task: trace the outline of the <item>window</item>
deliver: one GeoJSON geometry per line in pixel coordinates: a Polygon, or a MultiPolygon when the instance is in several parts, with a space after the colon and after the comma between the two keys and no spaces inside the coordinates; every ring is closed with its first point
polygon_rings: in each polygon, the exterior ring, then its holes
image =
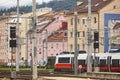
{"type": "Polygon", "coordinates": [[[53,48],[53,44],[51,44],[51,48],[53,48]]]}
{"type": "Polygon", "coordinates": [[[105,67],[106,65],[106,59],[102,59],[101,61],[100,59],[100,65],[101,63],[100,67],[105,67]]]}
{"type": "Polygon", "coordinates": [[[71,25],[73,25],[73,17],[71,20],[71,25]]]}
{"type": "Polygon", "coordinates": [[[116,9],[116,6],[114,4],[113,9],[116,9]]]}
{"type": "Polygon", "coordinates": [[[85,24],[85,19],[82,19],[82,24],[85,24]]]}
{"type": "Polygon", "coordinates": [[[85,31],[83,31],[83,37],[85,37],[85,31]]]}
{"type": "Polygon", "coordinates": [[[73,49],[73,45],[71,43],[70,48],[71,52],[73,49]]]}
{"type": "Polygon", "coordinates": [[[83,44],[83,51],[85,48],[85,44],[83,44]]]}
{"type": "Polygon", "coordinates": [[[80,36],[80,32],[79,31],[77,35],[78,35],[79,38],[80,36]]]}
{"type": "Polygon", "coordinates": [[[68,57],[63,57],[65,58],[60,58],[58,59],[58,63],[70,63],[70,58],[68,57]]]}
{"type": "Polygon", "coordinates": [[[85,60],[78,60],[78,65],[83,65],[81,66],[85,65],[85,60]]]}
{"type": "Polygon", "coordinates": [[[41,48],[39,48],[39,54],[41,54],[41,48]]]}
{"type": "Polygon", "coordinates": [[[73,32],[70,32],[71,37],[73,37],[73,32]]]}
{"type": "Polygon", "coordinates": [[[80,19],[78,19],[78,25],[80,23],[80,19]]]}
{"type": "Polygon", "coordinates": [[[97,23],[96,17],[94,17],[94,23],[97,23]]]}
{"type": "Polygon", "coordinates": [[[119,67],[119,59],[113,59],[112,62],[112,67],[119,67]]]}

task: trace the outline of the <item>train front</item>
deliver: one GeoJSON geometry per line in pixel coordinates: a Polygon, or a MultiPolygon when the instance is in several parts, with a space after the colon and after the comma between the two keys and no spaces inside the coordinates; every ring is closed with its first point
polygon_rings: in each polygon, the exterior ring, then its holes
{"type": "Polygon", "coordinates": [[[61,54],[57,56],[56,57],[56,62],[55,60],[54,70],[57,71],[72,71],[73,69],[73,61],[72,63],[73,59],[72,61],[73,57],[73,54],[61,54]]]}

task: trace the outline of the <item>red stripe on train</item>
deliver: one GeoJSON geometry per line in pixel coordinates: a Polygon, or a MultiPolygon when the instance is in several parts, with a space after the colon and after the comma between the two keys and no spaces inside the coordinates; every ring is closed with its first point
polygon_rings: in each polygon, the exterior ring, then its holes
{"type": "Polygon", "coordinates": [[[62,64],[55,64],[55,68],[58,69],[62,68],[63,69],[64,68],[71,69],[72,64],[71,66],[71,64],[64,64],[60,63],[62,64]]]}

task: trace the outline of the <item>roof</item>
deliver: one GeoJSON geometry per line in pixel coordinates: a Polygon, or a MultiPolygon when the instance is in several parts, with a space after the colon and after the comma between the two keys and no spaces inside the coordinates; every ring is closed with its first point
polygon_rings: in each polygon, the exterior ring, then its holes
{"type": "Polygon", "coordinates": [[[53,18],[56,14],[52,12],[48,13],[38,16],[39,22],[41,22],[47,20],[53,19],[53,18]]]}
{"type": "MultiPolygon", "coordinates": [[[[45,28],[55,20],[56,19],[52,17],[54,17],[54,15],[51,11],[51,13],[48,13],[38,16],[39,20],[37,24],[37,29],[37,33],[41,33],[45,28]],[[40,29],[38,27],[42,27],[40,26],[44,26],[40,29]]],[[[32,28],[26,33],[29,34],[33,31],[33,28],[32,28]]]]}
{"type": "MultiPolygon", "coordinates": [[[[93,12],[97,12],[98,11],[113,1],[114,0],[91,0],[91,11],[93,12]]],[[[84,2],[77,6],[77,8],[74,8],[76,9],[78,13],[83,13],[88,12],[88,0],[85,0],[84,2]]],[[[72,9],[69,14],[72,13],[70,14],[74,13],[74,9],[73,9],[72,9]]]]}
{"type": "Polygon", "coordinates": [[[61,41],[59,42],[63,41],[63,38],[65,42],[67,40],[67,36],[63,35],[66,33],[62,32],[56,32],[56,33],[48,37],[48,41],[51,42],[55,41],[53,42],[58,41],[58,42],[61,41]]]}

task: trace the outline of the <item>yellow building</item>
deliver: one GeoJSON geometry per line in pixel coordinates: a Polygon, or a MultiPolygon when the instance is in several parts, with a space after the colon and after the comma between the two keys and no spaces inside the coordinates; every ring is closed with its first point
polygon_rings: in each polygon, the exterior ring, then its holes
{"type": "MultiPolygon", "coordinates": [[[[107,13],[108,14],[120,14],[120,0],[91,0],[91,6],[92,4],[91,9],[92,12],[91,17],[91,22],[92,28],[91,33],[92,33],[91,35],[92,39],[91,44],[92,42],[92,52],[94,52],[93,46],[94,36],[94,32],[97,31],[98,31],[99,35],[99,41],[98,39],[99,44],[99,48],[96,49],[96,52],[106,52],[105,49],[105,40],[106,40],[104,35],[105,31],[104,31],[106,18],[105,19],[107,13]]],[[[88,16],[88,4],[87,0],[86,1],[77,6],[76,10],[78,14],[77,15],[77,40],[78,46],[77,44],[78,50],[83,50],[87,51],[88,45],[88,30],[87,32],[88,27],[87,22],[88,24],[87,20],[88,16]]],[[[68,51],[74,51],[74,24],[75,26],[74,21],[74,10],[72,10],[67,14],[68,26],[68,51]]]]}
{"type": "Polygon", "coordinates": [[[10,33],[9,35],[10,31],[9,26],[14,25],[14,26],[17,25],[13,23],[13,24],[10,23],[9,25],[9,21],[10,21],[14,18],[10,18],[13,16],[13,13],[9,13],[11,14],[4,14],[1,16],[0,17],[0,63],[1,65],[5,64],[9,62],[11,62],[11,56],[16,56],[14,55],[15,54],[11,55],[11,51],[9,46],[9,42],[10,38],[9,39],[10,33]]]}
{"type": "Polygon", "coordinates": [[[7,32],[7,25],[6,24],[8,20],[8,18],[2,17],[0,19],[0,65],[2,65],[4,63],[8,62],[8,53],[7,55],[8,51],[8,47],[7,49],[8,45],[7,47],[8,44],[7,35],[8,37],[7,32]]]}

